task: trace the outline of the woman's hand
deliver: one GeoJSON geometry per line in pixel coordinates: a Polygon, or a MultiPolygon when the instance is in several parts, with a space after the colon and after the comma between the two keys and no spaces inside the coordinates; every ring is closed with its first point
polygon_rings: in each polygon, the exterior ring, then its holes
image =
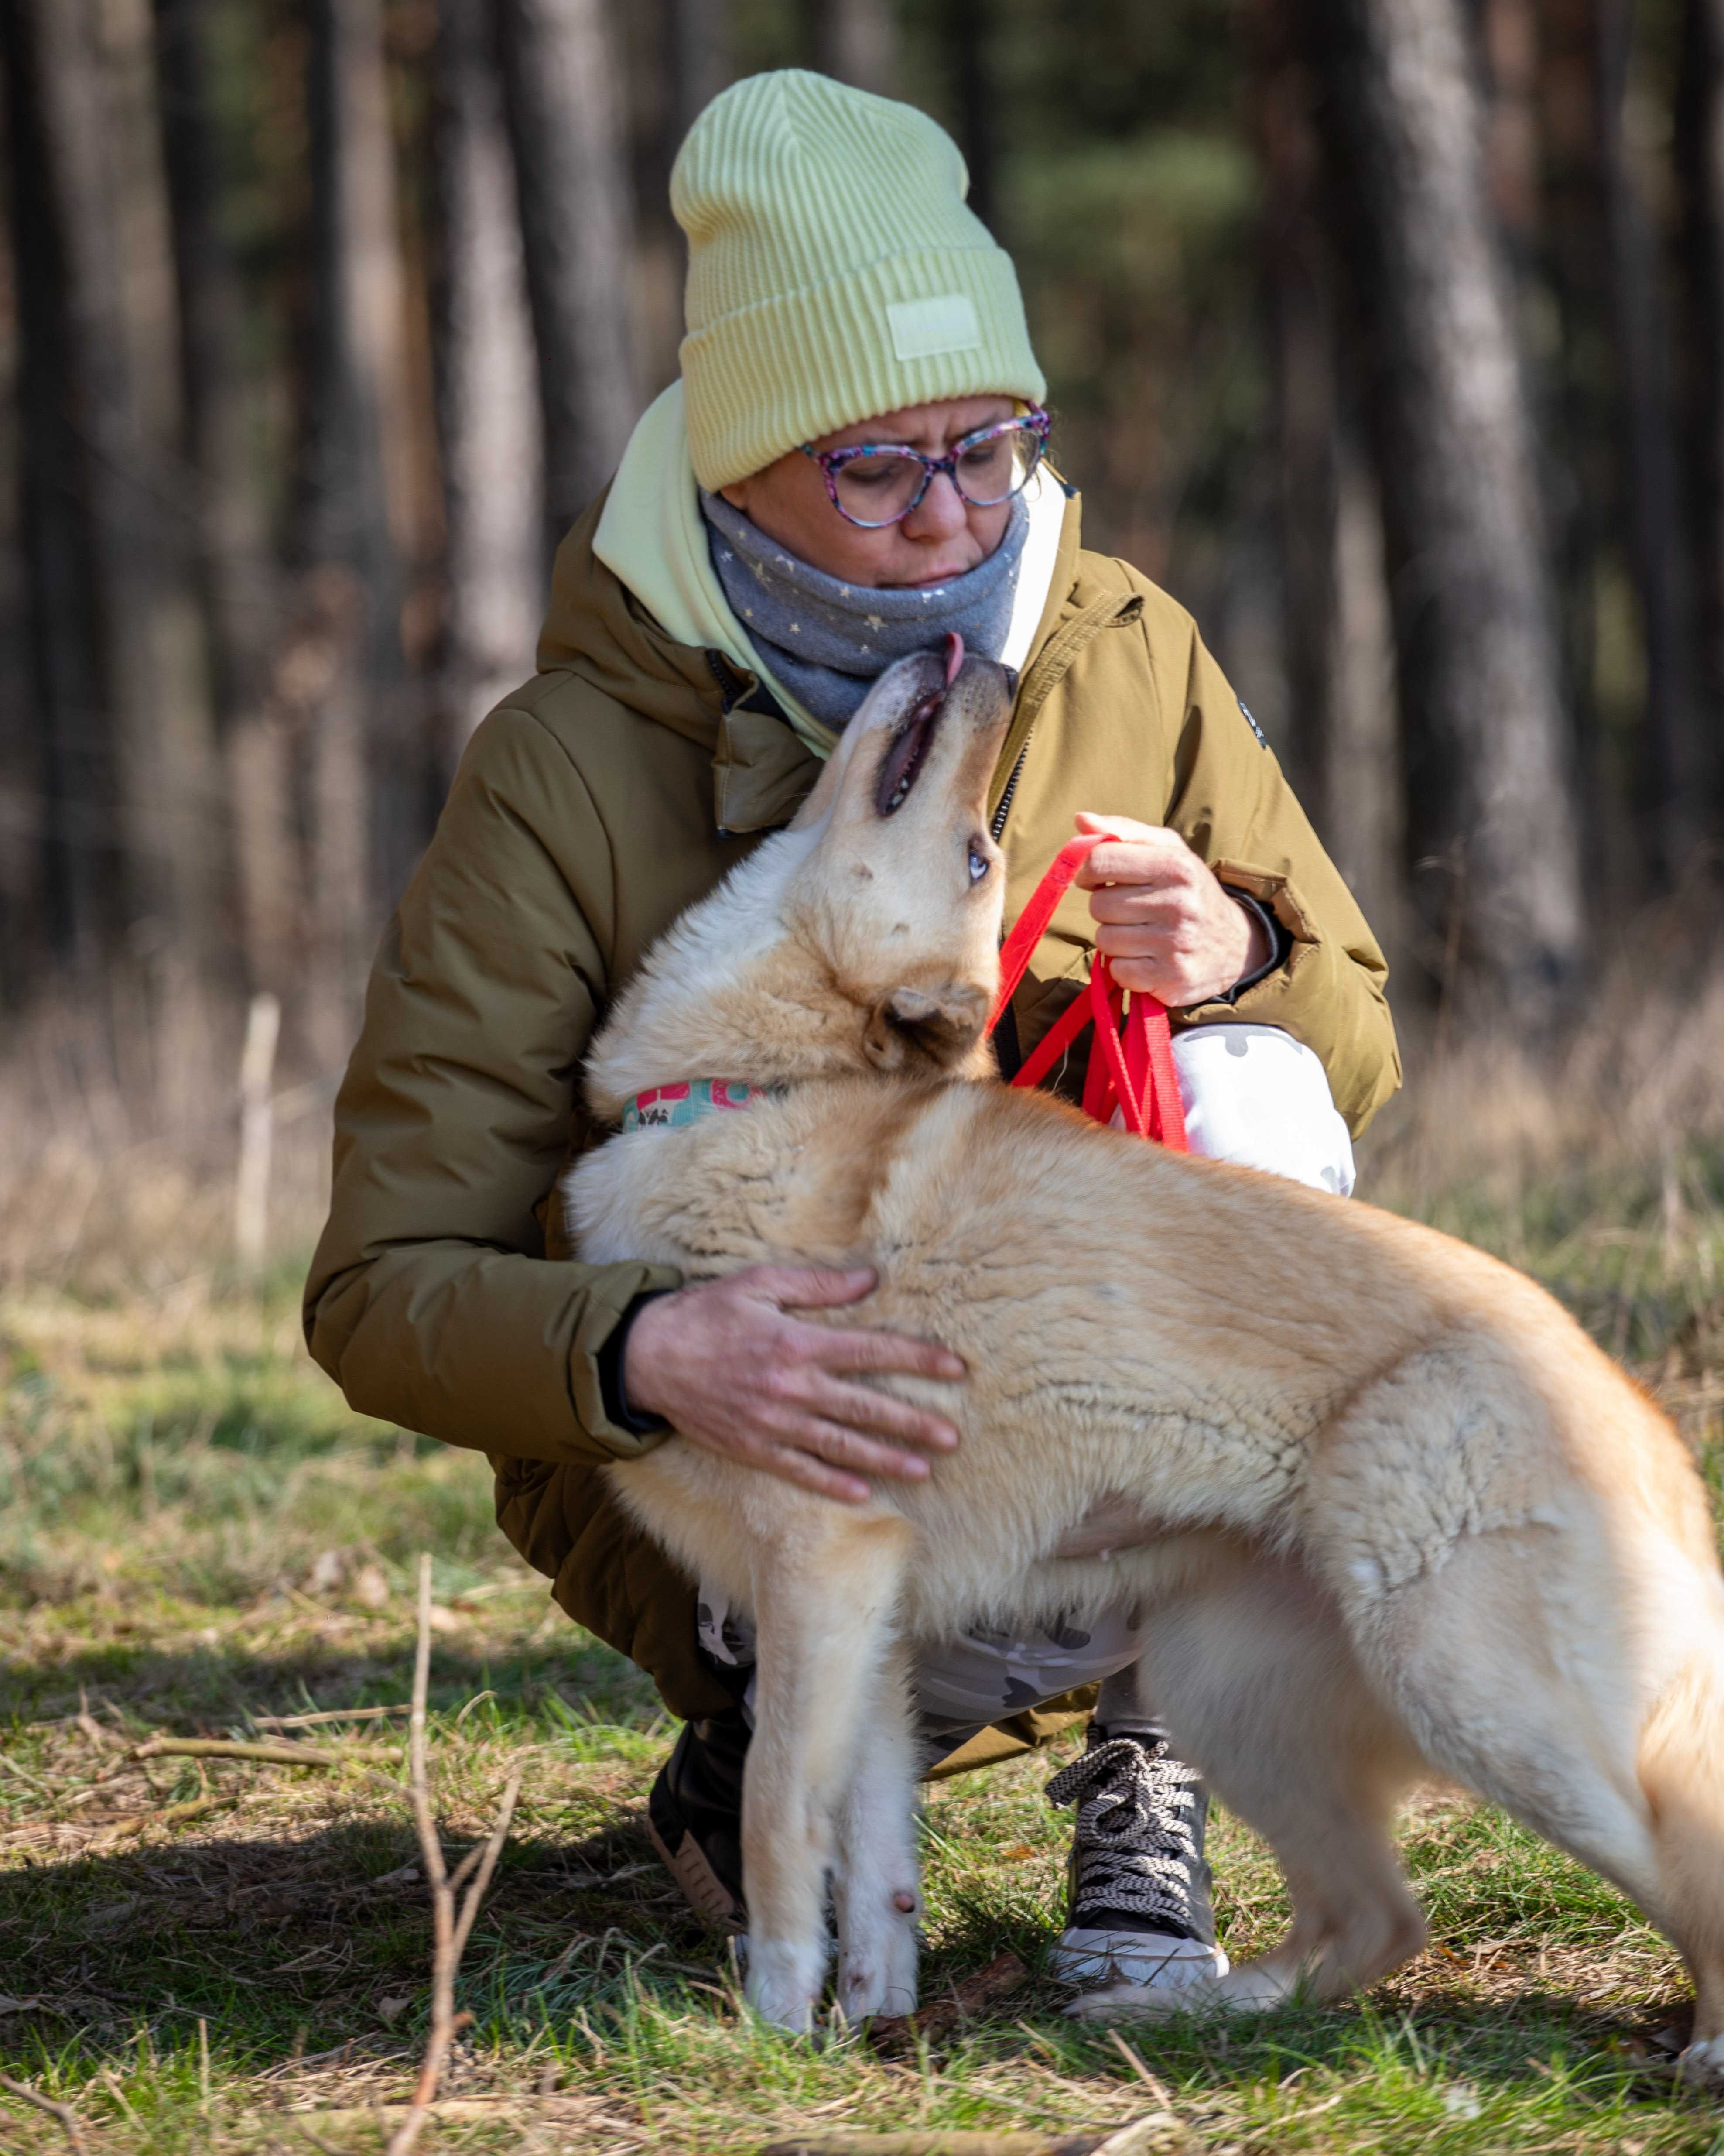
{"type": "Polygon", "coordinates": [[[860,1373],[896,1373],[954,1382],[967,1374],[962,1360],[936,1343],[885,1332],[818,1327],[787,1314],[789,1309],[839,1306],[859,1301],[875,1286],[875,1272],[762,1266],[655,1298],[639,1312],[629,1331],[623,1358],[623,1388],[634,1409],[661,1415],[682,1435],[723,1457],[763,1470],[827,1496],[860,1504],[872,1495],[865,1476],[921,1481],[931,1471],[923,1452],[948,1453],[957,1446],[959,1433],[950,1421],[865,1385],[844,1381],[860,1373]]]}
{"type": "Polygon", "coordinates": [[[1225,993],[1271,955],[1263,924],[1230,898],[1213,871],[1176,832],[1126,818],[1083,813],[1076,819],[1080,831],[1106,833],[1107,842],[1095,847],[1077,873],[1078,886],[1089,891],[1097,948],[1109,957],[1115,980],[1125,989],[1151,994],[1171,1009],[1184,1009],[1225,993]]]}

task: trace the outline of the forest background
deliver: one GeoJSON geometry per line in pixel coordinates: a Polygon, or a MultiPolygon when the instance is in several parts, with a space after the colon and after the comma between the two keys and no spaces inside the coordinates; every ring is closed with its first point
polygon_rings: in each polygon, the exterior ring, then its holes
{"type": "Polygon", "coordinates": [[[314,1209],[320,1137],[377,930],[426,840],[464,740],[491,701],[529,672],[555,539],[608,478],[638,411],[675,372],[683,250],[666,203],[670,159],[694,112],[727,80],[758,68],[808,64],[925,105],[963,146],[975,208],[1016,257],[1057,420],[1055,458],[1083,491],[1087,542],[1131,559],[1194,610],[1391,952],[1398,1011],[1439,1050],[1491,1027],[1548,1056],[1625,965],[1638,989],[1706,978],[1724,771],[1724,0],[1161,0],[1155,7],[999,0],[3,0],[6,244],[0,254],[0,1007],[7,1014],[1,1199],[31,1250],[41,1221],[78,1214],[98,1164],[147,1152],[203,1188],[230,1176],[242,1130],[241,1043],[249,1038],[253,1151],[240,1242],[264,1248],[258,1147],[277,1127],[276,1214],[302,1230],[314,1209]]]}

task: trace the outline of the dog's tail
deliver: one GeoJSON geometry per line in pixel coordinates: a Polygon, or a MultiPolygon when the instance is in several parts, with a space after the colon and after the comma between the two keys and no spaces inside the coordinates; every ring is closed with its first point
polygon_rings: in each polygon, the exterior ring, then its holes
{"type": "Polygon", "coordinates": [[[1693,1974],[1696,1989],[1695,2041],[1709,2044],[1724,2038],[1724,1616],[1712,1611],[1696,1648],[1659,1698],[1642,1728],[1637,1771],[1652,1816],[1665,1927],[1681,1949],[1693,1974]]]}

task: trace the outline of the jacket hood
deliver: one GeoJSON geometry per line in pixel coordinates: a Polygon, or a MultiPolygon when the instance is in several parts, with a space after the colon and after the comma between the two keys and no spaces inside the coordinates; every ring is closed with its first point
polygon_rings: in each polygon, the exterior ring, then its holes
{"type": "Polygon", "coordinates": [[[762,686],[755,672],[733,665],[720,650],[680,641],[670,634],[593,551],[593,542],[608,498],[602,495],[569,531],[557,551],[549,608],[536,656],[540,673],[565,670],[623,706],[708,750],[714,763],[714,820],[719,829],[740,834],[776,829],[787,822],[818,778],[821,760],[775,710],[744,708],[762,686]]]}

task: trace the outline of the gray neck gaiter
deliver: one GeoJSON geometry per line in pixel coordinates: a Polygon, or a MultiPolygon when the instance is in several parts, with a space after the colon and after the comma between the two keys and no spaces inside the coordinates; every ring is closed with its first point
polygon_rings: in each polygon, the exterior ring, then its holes
{"type": "Polygon", "coordinates": [[[967,649],[997,660],[1008,632],[1029,520],[1023,496],[1013,499],[1007,531],[994,552],[972,571],[946,583],[918,589],[883,589],[845,584],[787,552],[721,498],[700,491],[716,572],[735,613],[769,669],[817,720],[841,732],[877,676],[898,659],[934,646],[948,630],[961,634],[967,649]]]}

